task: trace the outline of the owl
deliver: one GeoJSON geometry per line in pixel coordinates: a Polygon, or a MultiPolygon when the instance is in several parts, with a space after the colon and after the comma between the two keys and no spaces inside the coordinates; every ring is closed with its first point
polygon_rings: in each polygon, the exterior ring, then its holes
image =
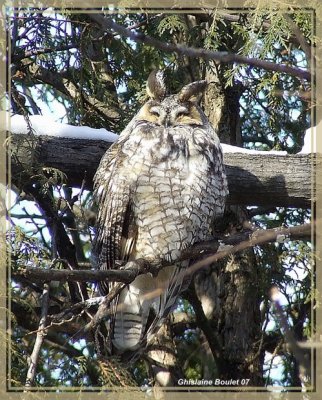
{"type": "MultiPolygon", "coordinates": [[[[125,287],[111,305],[106,344],[109,354],[118,354],[137,351],[151,341],[164,319],[174,306],[179,295],[186,283],[184,271],[189,265],[189,261],[180,261],[182,251],[195,243],[212,239],[213,221],[222,215],[228,190],[220,143],[216,133],[198,104],[207,86],[206,81],[197,81],[184,86],[176,95],[168,95],[163,73],[159,71],[153,71],[147,81],[147,94],[149,99],[143,106],[120,135],[118,141],[111,146],[103,157],[94,178],[94,194],[98,207],[97,227],[92,251],[99,269],[116,269],[119,261],[126,263],[125,268],[134,266],[135,260],[144,259],[157,272],[139,275],[133,282],[125,287]],[[171,266],[162,267],[166,263],[171,266]]],[[[116,283],[100,282],[99,287],[100,295],[106,295],[116,283]]]]}

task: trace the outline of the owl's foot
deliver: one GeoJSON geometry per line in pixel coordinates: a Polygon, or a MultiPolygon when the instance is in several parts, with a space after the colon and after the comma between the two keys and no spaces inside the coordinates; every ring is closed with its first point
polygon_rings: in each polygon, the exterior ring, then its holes
{"type": "Polygon", "coordinates": [[[157,265],[153,264],[146,260],[142,258],[137,259],[129,261],[124,265],[120,267],[119,268],[119,269],[124,270],[131,270],[135,271],[138,275],[142,273],[149,273],[153,276],[155,277],[159,273],[160,269],[159,265],[157,265]]]}

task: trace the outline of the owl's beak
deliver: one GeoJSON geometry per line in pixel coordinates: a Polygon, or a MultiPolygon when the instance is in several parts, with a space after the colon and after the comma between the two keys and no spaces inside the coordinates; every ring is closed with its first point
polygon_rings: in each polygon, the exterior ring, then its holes
{"type": "Polygon", "coordinates": [[[166,117],[164,123],[165,128],[169,128],[167,127],[171,126],[171,122],[169,117],[166,117]]]}
{"type": "Polygon", "coordinates": [[[159,118],[159,122],[161,126],[162,124],[165,128],[169,128],[167,127],[171,126],[171,122],[169,116],[165,115],[159,118]]]}

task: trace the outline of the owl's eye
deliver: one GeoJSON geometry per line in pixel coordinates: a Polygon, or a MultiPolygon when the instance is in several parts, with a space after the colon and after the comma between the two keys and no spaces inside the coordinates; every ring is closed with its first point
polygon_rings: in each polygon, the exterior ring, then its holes
{"type": "Polygon", "coordinates": [[[149,110],[152,115],[156,116],[160,116],[160,112],[158,107],[151,107],[150,110],[149,110]]]}
{"type": "Polygon", "coordinates": [[[189,111],[186,107],[179,107],[176,112],[176,116],[177,118],[180,117],[187,115],[188,115],[189,111]]]}
{"type": "Polygon", "coordinates": [[[188,115],[188,112],[182,111],[183,112],[178,112],[176,115],[177,118],[180,117],[187,115],[188,115]]]}

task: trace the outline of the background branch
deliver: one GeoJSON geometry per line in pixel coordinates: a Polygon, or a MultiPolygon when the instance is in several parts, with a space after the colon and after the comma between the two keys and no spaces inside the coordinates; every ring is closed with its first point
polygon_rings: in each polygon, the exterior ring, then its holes
{"type": "Polygon", "coordinates": [[[41,348],[46,332],[45,330],[46,326],[48,310],[49,300],[49,284],[45,283],[44,286],[42,296],[42,305],[41,316],[35,342],[32,353],[29,360],[29,366],[26,379],[25,388],[27,389],[33,386],[34,381],[41,348]]]}
{"type": "Polygon", "coordinates": [[[279,301],[280,294],[277,287],[273,287],[271,290],[271,299],[274,305],[274,308],[281,328],[285,336],[285,340],[287,344],[290,348],[294,355],[294,356],[300,367],[300,375],[302,380],[305,381],[310,377],[311,373],[310,357],[306,349],[301,348],[298,343],[293,332],[290,327],[287,318],[284,313],[281,305],[279,301]]]}
{"type": "Polygon", "coordinates": [[[134,41],[155,47],[165,52],[174,52],[180,55],[184,55],[190,57],[202,58],[206,60],[214,60],[223,63],[238,63],[265,69],[265,70],[281,72],[304,79],[310,80],[311,76],[310,72],[295,67],[291,67],[284,64],[278,64],[263,60],[248,57],[236,54],[225,52],[212,51],[204,49],[196,49],[182,45],[163,42],[142,33],[135,32],[125,28],[112,20],[112,18],[104,18],[104,16],[92,14],[91,18],[97,22],[105,29],[110,31],[114,31],[134,41]]]}

